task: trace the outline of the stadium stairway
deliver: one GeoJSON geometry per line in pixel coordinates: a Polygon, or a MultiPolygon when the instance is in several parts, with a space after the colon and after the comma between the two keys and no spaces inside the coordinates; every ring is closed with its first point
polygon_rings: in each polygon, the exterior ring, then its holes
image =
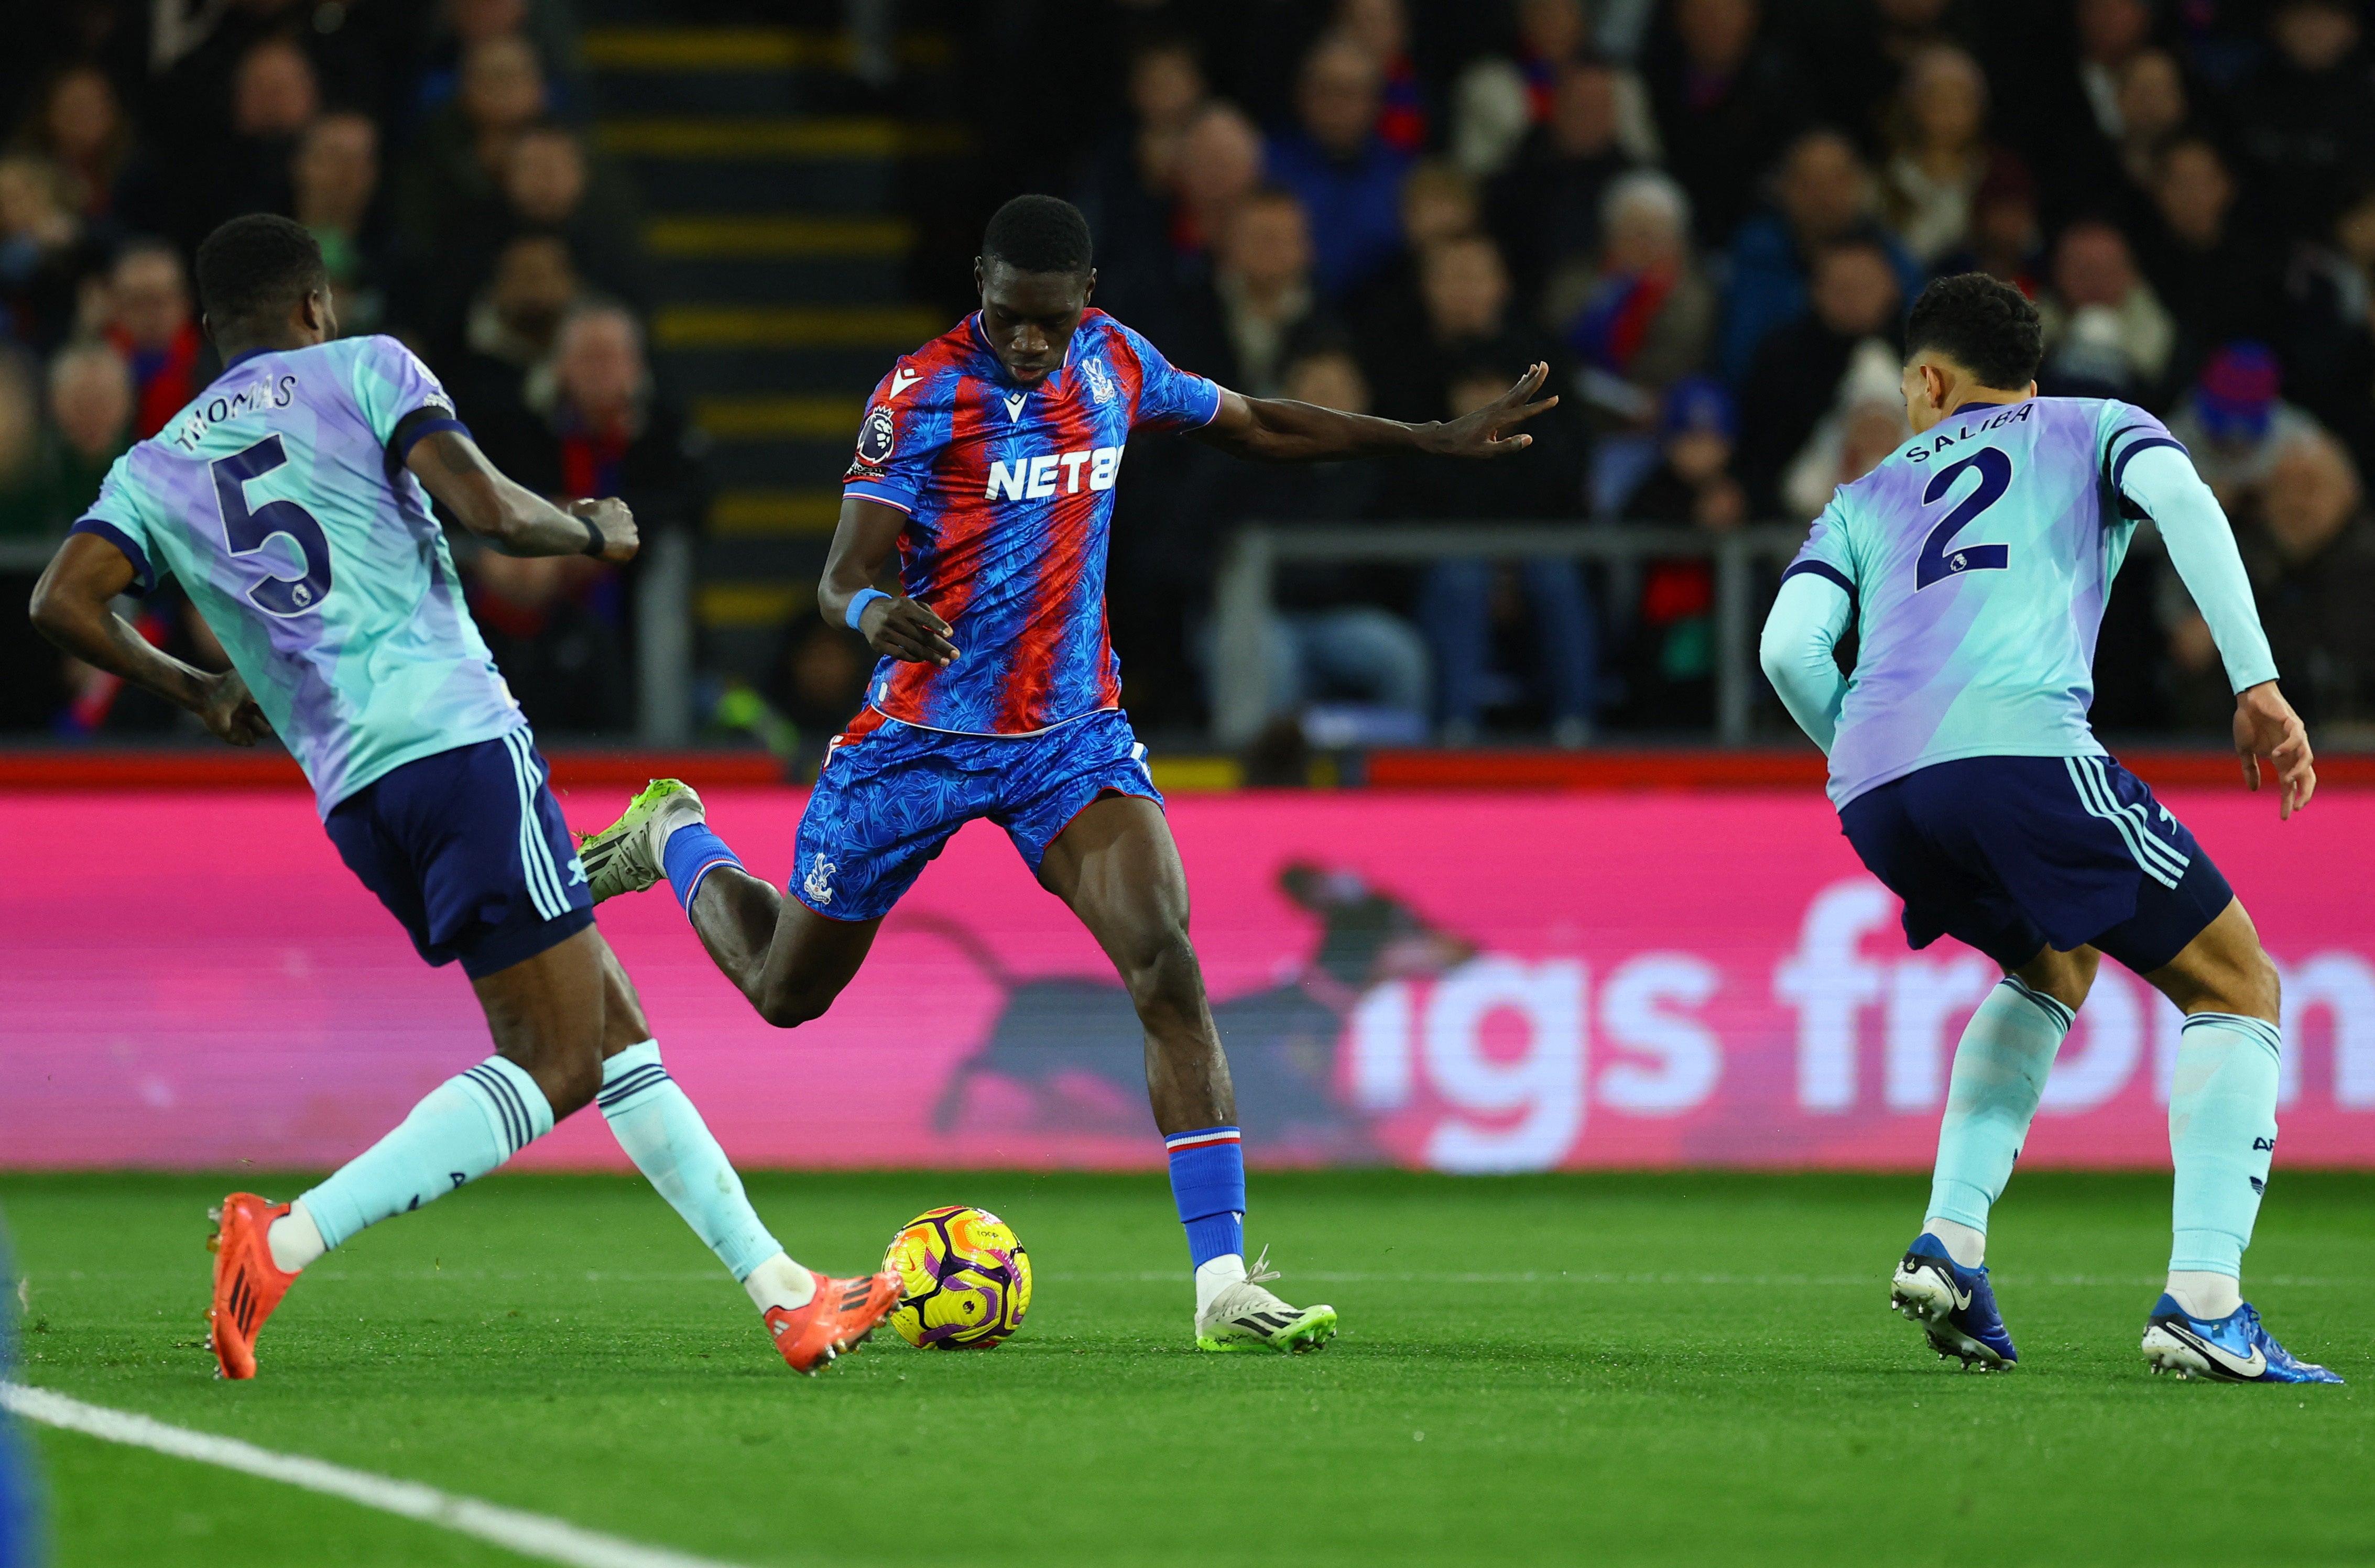
{"type": "MultiPolygon", "coordinates": [[[[694,604],[702,667],[758,678],[788,618],[808,608],[838,510],[839,486],[865,396],[896,355],[939,333],[948,323],[903,301],[913,228],[900,206],[913,163],[954,152],[958,134],[866,111],[884,101],[857,73],[858,50],[847,34],[824,27],[686,25],[665,0],[597,0],[581,41],[592,83],[597,146],[641,188],[657,289],[651,336],[656,372],[710,438],[714,501],[696,558],[694,604]]],[[[947,50],[929,34],[897,39],[898,68],[928,78],[947,50]]]]}

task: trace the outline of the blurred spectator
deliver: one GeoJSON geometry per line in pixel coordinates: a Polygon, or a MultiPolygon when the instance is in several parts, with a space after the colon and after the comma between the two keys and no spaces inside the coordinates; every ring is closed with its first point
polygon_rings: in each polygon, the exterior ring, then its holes
{"type": "Polygon", "coordinates": [[[351,336],[376,332],[385,313],[384,283],[377,236],[371,232],[380,176],[378,129],[367,115],[345,112],[325,114],[306,129],[291,165],[292,216],[308,228],[321,245],[342,331],[351,336]]]}
{"type": "Polygon", "coordinates": [[[1371,379],[1384,378],[1383,385],[1394,382],[1392,360],[1428,331],[1422,272],[1424,254],[1439,242],[1477,233],[1482,218],[1477,184],[1453,162],[1438,159],[1418,162],[1403,182],[1398,207],[1401,242],[1395,254],[1343,307],[1343,313],[1359,327],[1360,347],[1371,360],[1371,379]]]}
{"type": "Polygon", "coordinates": [[[1494,183],[1487,197],[1492,230],[1501,244],[1522,308],[1530,311],[1542,300],[1543,286],[1554,268],[1584,262],[1600,252],[1602,198],[1610,183],[1634,165],[1618,136],[1617,72],[1601,63],[1566,65],[1559,74],[1548,117],[1530,132],[1511,164],[1494,183]]]}
{"type": "MultiPolygon", "coordinates": [[[[1424,571],[1418,618],[1434,657],[1440,734],[1447,744],[1466,745],[1480,737],[1487,711],[1530,701],[1542,707],[1555,745],[1573,748],[1590,741],[1599,699],[1600,664],[1598,618],[1576,560],[1546,557],[1503,564],[1481,559],[1439,560],[1424,571]],[[1523,655],[1496,661],[1496,642],[1530,627],[1523,655]]],[[[1537,422],[1530,463],[1477,466],[1447,473],[1442,464],[1410,468],[1398,486],[1418,516],[1524,521],[1573,516],[1580,489],[1579,458],[1556,423],[1537,422]]],[[[1455,370],[1443,399],[1452,418],[1483,407],[1507,392],[1517,369],[1506,360],[1480,354],[1455,370]]]]}
{"type": "Polygon", "coordinates": [[[2275,50],[2239,88],[2234,111],[2242,151],[2255,191],[2282,227],[2294,233],[2322,233],[2332,225],[2351,176],[2364,174],[2375,154],[2375,77],[2362,51],[2360,8],[2349,0],[2277,0],[2268,29],[2275,50]]]}
{"type": "Polygon", "coordinates": [[[2348,444],[2364,468],[2375,456],[2375,186],[2364,186],[2347,202],[2324,243],[2310,239],[2298,245],[2286,276],[2289,327],[2282,350],[2289,394],[2348,444]]]}
{"type": "Polygon", "coordinates": [[[42,352],[63,341],[74,324],[81,282],[100,270],[102,257],[74,208],[66,175],[50,159],[28,152],[0,156],[0,308],[6,311],[5,335],[42,352]]]}
{"type": "Polygon", "coordinates": [[[2174,56],[2160,49],[2147,49],[2133,57],[2120,77],[2117,100],[2119,114],[2118,151],[2121,166],[2134,191],[2147,194],[2154,188],[2164,154],[2186,124],[2191,110],[2182,71],[2174,56]]]}
{"type": "Polygon", "coordinates": [[[1596,264],[1569,266],[1553,278],[1543,311],[1578,362],[1576,388],[1593,424],[1601,430],[1643,429],[1656,414],[1665,388],[1703,363],[1714,324],[1715,297],[1690,253],[1690,203],[1682,189],[1663,174],[1646,171],[1625,175],[1604,192],[1604,244],[1596,264]]]}
{"type": "Polygon", "coordinates": [[[1171,223],[1171,242],[1176,253],[1202,254],[1224,229],[1236,206],[1259,184],[1263,164],[1263,145],[1258,130],[1242,112],[1226,103],[1209,103],[1190,120],[1182,140],[1177,169],[1177,202],[1171,223]]]}
{"type": "Polygon", "coordinates": [[[2094,127],[2103,137],[2116,144],[2125,131],[2120,102],[2120,88],[2126,71],[2150,42],[2153,26],[2152,7],[2147,0],[2077,0],[2076,18],[2079,48],[2078,77],[2094,127]]]}
{"type": "Polygon", "coordinates": [[[2354,725],[2359,746],[2375,737],[2375,517],[2369,516],[2358,474],[2346,452],[2331,437],[2319,432],[2287,441],[2268,472],[2252,524],[2240,530],[2240,544],[2252,576],[2261,616],[2289,696],[2311,726],[2354,725]]]}
{"type": "Polygon", "coordinates": [[[1838,487],[1862,477],[1908,438],[1898,355],[1873,338],[1859,346],[1832,402],[1784,473],[1779,491],[1783,517],[1790,522],[1810,521],[1823,511],[1838,487]]]}
{"type": "Polygon", "coordinates": [[[692,525],[703,510],[703,478],[695,439],[675,405],[656,395],[639,324],[631,312],[614,304],[595,302],[570,311],[555,336],[549,365],[531,372],[525,389],[528,418],[490,427],[487,450],[502,470],[540,493],[563,497],[618,496],[631,505],[644,537],[692,525]]]}
{"type": "Polygon", "coordinates": [[[1760,0],[1674,0],[1670,29],[1654,41],[1644,72],[1670,171],[1693,195],[1702,244],[1719,245],[1749,214],[1759,177],[1773,153],[1801,122],[1791,74],[1778,53],[1758,42],[1763,17],[1760,0]]]}
{"type": "Polygon", "coordinates": [[[500,253],[488,283],[475,298],[467,313],[462,357],[448,382],[463,420],[473,425],[517,419],[526,409],[526,378],[550,355],[561,324],[581,291],[579,279],[566,244],[556,238],[538,236],[516,240],[500,253]]]}
{"type": "Polygon", "coordinates": [[[798,750],[805,760],[821,760],[826,743],[861,709],[875,655],[863,639],[845,628],[826,622],[809,606],[789,621],[763,694],[773,708],[798,730],[798,750]]]}
{"type": "MultiPolygon", "coordinates": [[[[1714,572],[1707,557],[1693,556],[1650,560],[1639,570],[1625,644],[1625,718],[1629,727],[1667,730],[1705,725],[1712,722],[1714,572]]],[[[1746,494],[1731,469],[1738,435],[1737,411],[1728,389],[1713,378],[1699,376],[1678,381],[1667,393],[1659,427],[1660,462],[1621,509],[1626,521],[1663,524],[1715,535],[1734,531],[1748,520],[1746,494]]]]}
{"type": "Polygon", "coordinates": [[[49,455],[43,449],[41,412],[32,367],[26,356],[17,351],[0,350],[0,539],[45,537],[53,532],[53,488],[49,455]]]}
{"type": "Polygon", "coordinates": [[[2282,372],[2265,344],[2244,341],[2228,344],[2212,355],[2182,407],[2167,420],[2170,432],[2185,445],[2197,471],[2230,513],[2243,507],[2267,477],[2281,453],[2297,441],[2323,434],[2312,417],[2279,396],[2282,372]]]}
{"type": "Polygon", "coordinates": [[[535,50],[517,35],[498,34],[469,44],[462,56],[458,88],[453,101],[437,111],[414,145],[397,188],[398,226],[418,255],[431,256],[463,226],[471,213],[494,206],[499,196],[499,183],[514,137],[546,110],[546,81],[535,50]]]}
{"type": "MultiPolygon", "coordinates": [[[[1100,303],[1152,333],[1162,325],[1139,308],[1143,295],[1166,291],[1171,281],[1173,210],[1187,131],[1207,97],[1207,84],[1192,42],[1166,35],[1141,44],[1129,55],[1125,72],[1129,120],[1094,151],[1076,199],[1092,229],[1097,259],[1100,303]]],[[[1250,163],[1258,163],[1258,144],[1250,163]]]]}
{"type": "Polygon", "coordinates": [[[2206,138],[2189,135],[2173,143],[2165,154],[2155,192],[2159,221],[2142,256],[2146,275],[2180,327],[2179,362],[2188,368],[2201,363],[2210,346],[2234,338],[2273,338],[2282,305],[2283,256],[2262,229],[2237,219],[2238,188],[2224,157],[2206,138]]]}
{"type": "Polygon", "coordinates": [[[50,421],[57,438],[53,477],[56,499],[50,525],[60,530],[80,517],[95,500],[107,473],[136,439],[134,383],[122,356],[106,344],[87,342],[65,348],[51,363],[47,387],[50,421]]]}
{"type": "Polygon", "coordinates": [[[164,175],[181,198],[172,205],[178,217],[172,233],[187,254],[219,223],[241,213],[254,211],[287,212],[291,206],[291,172],[300,136],[320,112],[320,91],[313,63],[303,49],[287,37],[266,37],[250,46],[239,60],[231,88],[230,138],[210,165],[201,164],[195,180],[178,171],[170,149],[163,156],[164,175]]]}
{"type": "Polygon", "coordinates": [[[2015,287],[2034,299],[2042,286],[2043,236],[2034,183],[2024,163],[2008,156],[1991,160],[1989,171],[1971,197],[1971,219],[1965,245],[1935,265],[1938,276],[1979,270],[2015,287]]]}
{"type": "Polygon", "coordinates": [[[2047,355],[2038,377],[2050,395],[2116,397],[2157,406],[2175,338],[2175,324],[2136,268],[2126,240],[2115,227],[2099,220],[2081,220],[2064,229],[2055,251],[2052,288],[2037,301],[2047,355]]]}
{"type": "Polygon", "coordinates": [[[1300,197],[1310,218],[1317,249],[1316,278],[1323,298],[1341,299],[1391,258],[1399,242],[1398,195],[1411,158],[1382,141],[1375,130],[1383,86],[1381,66],[1361,43],[1344,34],[1323,36],[1304,63],[1297,96],[1298,128],[1271,139],[1267,155],[1270,178],[1300,197]]]}
{"type": "Polygon", "coordinates": [[[1759,515],[1771,515],[1780,505],[1779,485],[1785,468],[1807,442],[1825,412],[1835,405],[1861,348],[1873,345],[1865,354],[1901,359],[1901,323],[1906,301],[1886,249],[1870,238],[1837,241],[1818,253],[1812,286],[1813,312],[1769,336],[1759,349],[1743,390],[1743,426],[1739,468],[1759,515]]]}
{"type": "Polygon", "coordinates": [[[641,306],[650,292],[638,239],[642,223],[634,201],[606,167],[591,164],[580,136],[564,126],[548,124],[526,128],[513,141],[502,168],[503,222],[511,232],[549,232],[564,237],[588,280],[602,289],[641,306]]]}
{"type": "Polygon", "coordinates": [[[633,716],[628,667],[618,635],[578,597],[599,566],[577,557],[512,557],[485,547],[471,554],[466,574],[469,607],[510,691],[538,733],[585,735],[630,733],[633,716]]]}
{"type": "Polygon", "coordinates": [[[1424,88],[1410,52],[1410,20],[1404,0],[1337,0],[1336,25],[1379,62],[1381,83],[1376,134],[1384,146],[1412,158],[1425,150],[1430,138],[1430,113],[1424,88]]]}
{"type": "Polygon", "coordinates": [[[1798,138],[1781,157],[1775,186],[1778,210],[1761,214],[1743,225],[1731,242],[1730,295],[1720,339],[1720,368],[1728,380],[1743,384],[1761,344],[1775,331],[1802,317],[1809,304],[1808,279],[1814,256],[1826,246],[1851,237],[1881,249],[1896,276],[1898,292],[1909,301],[1925,282],[1922,271],[1895,238],[1883,231],[1870,216],[1873,195],[1869,172],[1849,139],[1836,131],[1815,130],[1798,138]]]}
{"type": "MultiPolygon", "coordinates": [[[[1509,323],[1509,281],[1496,247],[1483,235],[1468,234],[1437,241],[1421,257],[1420,278],[1426,329],[1418,337],[1397,344],[1372,367],[1373,383],[1381,412],[1392,418],[1421,420],[1447,418],[1445,393],[1461,364],[1481,359],[1519,366],[1540,360],[1562,359],[1544,334],[1509,323]]],[[[1565,423],[1564,410],[1554,418],[1565,423]]]]}
{"type": "MultiPolygon", "coordinates": [[[[1528,140],[1530,131],[1550,123],[1559,113],[1557,103],[1565,74],[1584,58],[1589,17],[1580,0],[1519,0],[1517,9],[1518,37],[1515,58],[1487,53],[1468,65],[1455,86],[1449,152],[1456,164],[1475,178],[1500,173],[1528,140]]],[[[1639,143],[1651,137],[1646,97],[1628,71],[1618,74],[1625,102],[1618,113],[1625,124],[1620,133],[1636,157],[1653,152],[1639,143]]]]}
{"type": "Polygon", "coordinates": [[[128,246],[117,260],[110,282],[111,314],[106,337],[130,368],[136,393],[135,436],[140,440],[156,433],[209,382],[219,365],[194,319],[188,282],[180,253],[161,242],[143,242],[128,246]]]}
{"type": "Polygon", "coordinates": [[[77,65],[61,72],[47,87],[27,136],[30,147],[52,159],[65,173],[72,188],[72,206],[87,219],[102,219],[112,207],[115,184],[132,149],[133,133],[115,91],[104,72],[92,65],[77,65]]]}
{"type": "Polygon", "coordinates": [[[1188,296],[1174,360],[1249,395],[1277,395],[1293,340],[1314,319],[1313,246],[1309,222],[1299,201],[1286,191],[1260,190],[1239,204],[1222,239],[1210,282],[1188,296]]]}
{"type": "Polygon", "coordinates": [[[1907,65],[1890,124],[1891,155],[1884,172],[1884,207],[1889,224],[1916,260],[1929,265],[1968,243],[1977,191],[1998,164],[2011,161],[2011,155],[1989,146],[1985,138],[1988,96],[1986,80],[1976,62],[1962,50],[1944,45],[1927,48],[1907,65]]]}

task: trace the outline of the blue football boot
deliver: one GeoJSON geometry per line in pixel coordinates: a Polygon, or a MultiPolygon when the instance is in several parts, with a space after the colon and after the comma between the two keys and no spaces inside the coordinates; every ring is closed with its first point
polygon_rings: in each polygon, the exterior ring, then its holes
{"type": "Polygon", "coordinates": [[[1976,1365],[1984,1370],[2003,1370],[2017,1363],[2015,1348],[1999,1312],[1985,1267],[1967,1269],[1955,1262],[1939,1238],[1926,1232],[1918,1236],[1896,1269],[1891,1287],[1891,1307],[1921,1326],[1940,1358],[1958,1357],[1966,1367],[1976,1365]]]}
{"type": "Polygon", "coordinates": [[[2207,1320],[2192,1317],[2170,1294],[2164,1293],[2156,1304],[2142,1339],[2142,1350],[2153,1372],[2226,1382],[2274,1384],[2342,1384],[2345,1380],[2325,1367],[2298,1360],[2268,1333],[2254,1308],[2247,1302],[2227,1316],[2207,1320]]]}

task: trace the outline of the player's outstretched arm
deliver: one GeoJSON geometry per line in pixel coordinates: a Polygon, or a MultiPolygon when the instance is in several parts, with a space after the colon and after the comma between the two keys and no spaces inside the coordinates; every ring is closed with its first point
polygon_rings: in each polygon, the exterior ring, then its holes
{"type": "Polygon", "coordinates": [[[136,575],[133,563],[115,544],[90,533],[69,536],[36,585],[30,606],[31,622],[45,638],[70,654],[200,715],[210,732],[231,745],[251,746],[271,731],[268,723],[236,670],[211,675],[162,653],[112,610],[112,601],[133,585],[136,575]]]}
{"type": "Polygon", "coordinates": [[[907,517],[896,508],[856,496],[845,496],[819,589],[819,610],[825,620],[857,629],[879,654],[904,661],[946,666],[960,658],[959,651],[951,641],[951,628],[926,605],[902,595],[885,593],[874,586],[886,568],[907,517]]]}
{"type": "Polygon", "coordinates": [[[1556,395],[1533,402],[1548,377],[1549,365],[1536,362],[1500,399],[1457,419],[1414,424],[1340,411],[1286,399],[1254,398],[1223,388],[1218,413],[1210,423],[1189,433],[1197,439],[1238,456],[1273,462],[1307,462],[1400,452],[1415,452],[1465,458],[1498,457],[1526,449],[1532,442],[1530,435],[1503,433],[1557,405],[1556,395]]]}
{"type": "Polygon", "coordinates": [[[507,477],[493,466],[468,436],[454,430],[438,430],[414,442],[405,461],[440,507],[475,535],[486,539],[505,554],[526,557],[585,554],[615,563],[632,560],[640,546],[632,512],[616,498],[574,501],[565,510],[507,477]]]}

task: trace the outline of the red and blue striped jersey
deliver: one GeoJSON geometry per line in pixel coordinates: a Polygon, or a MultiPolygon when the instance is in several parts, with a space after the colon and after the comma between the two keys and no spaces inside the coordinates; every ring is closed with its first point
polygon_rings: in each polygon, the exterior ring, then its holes
{"type": "Polygon", "coordinates": [[[1177,371],[1142,336],[1093,308],[1083,315],[1062,366],[1036,387],[1021,387],[1009,377],[981,332],[978,313],[896,363],[871,395],[845,493],[896,508],[909,517],[898,541],[902,590],[945,619],[962,656],[947,668],[884,658],[873,674],[868,702],[887,716],[924,727],[968,734],[1024,735],[1119,704],[1119,666],[1109,639],[1104,593],[1115,482],[1130,431],[1201,427],[1217,415],[1221,390],[1210,380],[1177,371]]]}

